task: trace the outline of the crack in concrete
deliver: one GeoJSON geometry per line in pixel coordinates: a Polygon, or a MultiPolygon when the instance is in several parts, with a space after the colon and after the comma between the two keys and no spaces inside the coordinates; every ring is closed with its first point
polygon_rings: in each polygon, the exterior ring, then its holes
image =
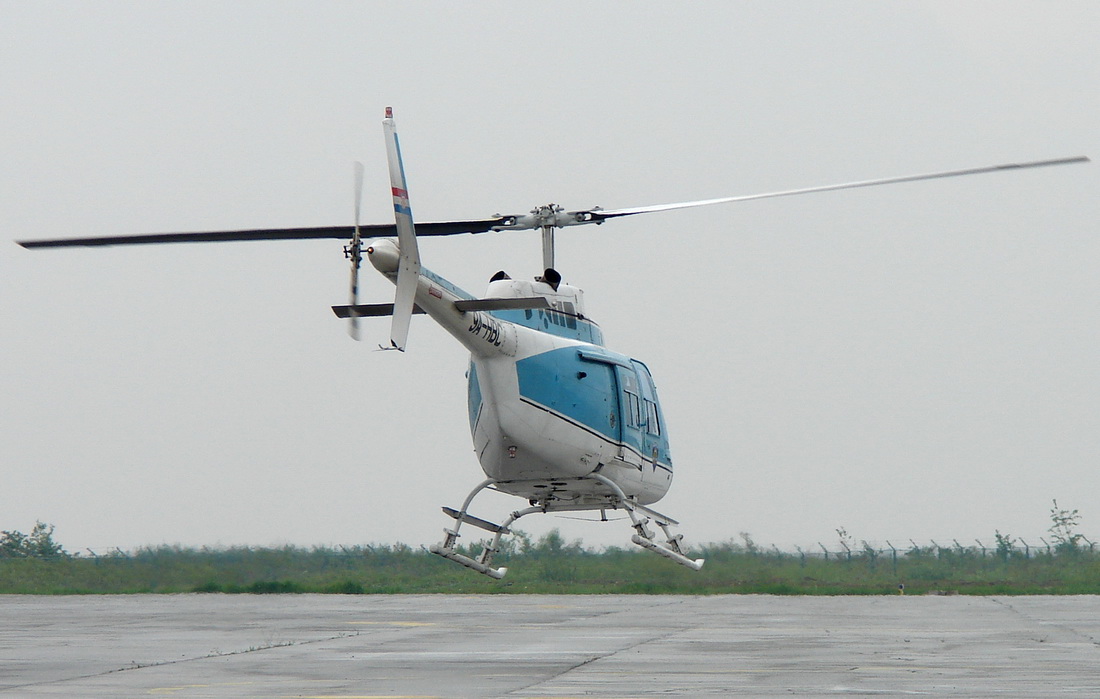
{"type": "Polygon", "coordinates": [[[1059,623],[1042,621],[1018,609],[1008,602],[995,597],[988,597],[990,601],[1012,612],[1022,618],[1042,626],[1060,630],[1074,636],[1085,639],[1090,643],[1100,648],[1100,641],[1089,634],[1080,631],[1075,628],[1059,623]]]}
{"type": "Polygon", "coordinates": [[[44,686],[77,680],[108,676],[113,674],[150,668],[167,666],[252,653],[279,648],[301,646],[359,636],[359,632],[353,633],[344,633],[328,637],[302,641],[293,641],[270,643],[260,646],[252,646],[239,650],[224,652],[217,651],[194,657],[145,663],[133,662],[131,665],[92,673],[23,684],[0,687],[0,693],[23,688],[44,686]]]}
{"type": "MultiPolygon", "coordinates": [[[[526,691],[552,681],[572,672],[608,657],[625,652],[646,644],[666,640],[693,628],[690,624],[670,630],[665,633],[640,639],[628,645],[605,652],[591,656],[580,662],[567,667],[552,675],[540,679],[530,684],[511,690],[508,694],[510,695],[526,691]]],[[[589,618],[595,618],[624,613],[620,610],[594,615],[589,618]]],[[[684,600],[671,600],[667,605],[683,604],[684,600]]]]}

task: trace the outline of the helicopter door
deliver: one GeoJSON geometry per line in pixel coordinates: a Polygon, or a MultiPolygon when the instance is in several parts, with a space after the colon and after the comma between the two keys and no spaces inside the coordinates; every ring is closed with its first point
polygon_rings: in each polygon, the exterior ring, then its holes
{"type": "Polygon", "coordinates": [[[622,441],[629,451],[636,452],[633,458],[626,456],[627,460],[634,464],[641,457],[643,463],[635,465],[640,466],[646,462],[645,426],[646,422],[645,407],[641,386],[636,372],[632,369],[617,364],[615,368],[619,386],[620,396],[619,404],[622,441]]]}
{"type": "Polygon", "coordinates": [[[642,454],[648,464],[648,468],[643,468],[644,476],[655,474],[658,469],[658,463],[663,460],[667,461],[667,438],[663,433],[662,417],[653,380],[646,366],[640,362],[632,360],[638,381],[640,404],[639,408],[640,418],[639,427],[641,434],[642,454]]]}

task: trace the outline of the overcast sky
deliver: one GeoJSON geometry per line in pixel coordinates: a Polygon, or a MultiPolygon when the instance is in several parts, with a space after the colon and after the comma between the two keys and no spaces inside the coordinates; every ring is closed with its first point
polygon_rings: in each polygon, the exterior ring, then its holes
{"type": "MultiPolygon", "coordinates": [[[[1079,154],[1100,156],[1100,4],[984,2],[559,2],[551,3],[0,2],[0,232],[7,239],[352,223],[352,161],[367,165],[363,222],[392,222],[380,119],[387,104],[395,107],[415,217],[423,221],[523,212],[544,203],[619,208],[1079,154]]],[[[677,476],[659,509],[681,520],[688,543],[737,539],[740,531],[781,548],[835,546],[837,527],[870,542],[992,542],[995,529],[1036,544],[1050,525],[1051,500],[1080,511],[1085,535],[1100,540],[1100,168],[1096,163],[652,214],[559,233],[558,266],[567,281],[581,286],[611,348],[645,360],[655,375],[670,433],[677,476]]],[[[150,545],[432,543],[450,521],[442,515],[483,478],[468,437],[463,349],[424,317],[414,319],[407,354],[370,351],[389,336],[386,321],[364,323],[365,342],[353,343],[328,306],[346,302],[347,271],[339,240],[35,251],[0,244],[0,529],[29,531],[36,519],[56,524],[56,538],[71,550],[150,545]]],[[[526,278],[539,272],[539,238],[534,232],[423,240],[423,264],[478,295],[498,268],[526,278]]],[[[555,527],[590,544],[629,546],[629,526],[531,516],[521,526],[536,537],[555,527]]],[[[478,515],[496,520],[524,503],[493,493],[474,505],[478,515]]],[[[389,301],[394,287],[366,268],[363,301],[389,301]]]]}

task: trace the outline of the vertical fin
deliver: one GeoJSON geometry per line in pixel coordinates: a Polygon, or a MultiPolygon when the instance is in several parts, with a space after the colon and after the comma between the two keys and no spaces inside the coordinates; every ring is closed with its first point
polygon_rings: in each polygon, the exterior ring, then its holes
{"type": "Polygon", "coordinates": [[[404,351],[420,273],[420,260],[401,153],[391,108],[387,107],[383,123],[385,136],[400,255],[397,284],[391,333],[391,348],[404,351]]]}

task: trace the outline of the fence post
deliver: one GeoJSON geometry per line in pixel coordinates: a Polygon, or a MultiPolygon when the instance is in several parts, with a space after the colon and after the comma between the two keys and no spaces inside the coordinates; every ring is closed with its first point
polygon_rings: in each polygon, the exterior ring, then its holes
{"type": "Polygon", "coordinates": [[[819,547],[823,550],[824,554],[824,560],[828,560],[829,554],[828,550],[824,547],[824,545],[819,542],[819,547]]]}
{"type": "MultiPolygon", "coordinates": [[[[890,548],[892,553],[892,560],[893,572],[896,576],[897,572],[897,550],[888,539],[886,542],[890,548]]],[[[902,585],[902,590],[904,589],[902,585]]]]}

